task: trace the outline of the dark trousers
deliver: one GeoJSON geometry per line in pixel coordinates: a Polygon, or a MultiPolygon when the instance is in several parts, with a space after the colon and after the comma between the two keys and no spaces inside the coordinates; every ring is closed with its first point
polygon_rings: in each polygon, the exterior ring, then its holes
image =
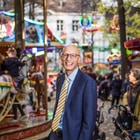
{"type": "Polygon", "coordinates": [[[25,114],[21,105],[16,98],[12,107],[14,116],[14,119],[17,119],[17,111],[18,109],[21,115],[22,116],[26,115],[25,114]]]}
{"type": "Polygon", "coordinates": [[[21,89],[24,79],[21,79],[21,80],[17,82],[17,87],[21,89]]]}
{"type": "Polygon", "coordinates": [[[112,95],[111,107],[113,105],[118,105],[119,103],[120,96],[116,96],[112,95]]]}
{"type": "Polygon", "coordinates": [[[49,140],[63,140],[63,137],[58,137],[52,130],[49,136],[49,140]]]}

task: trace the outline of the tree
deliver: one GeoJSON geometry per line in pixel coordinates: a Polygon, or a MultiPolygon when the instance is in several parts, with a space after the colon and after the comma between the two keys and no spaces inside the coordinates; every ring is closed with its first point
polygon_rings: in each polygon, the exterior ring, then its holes
{"type": "Polygon", "coordinates": [[[122,79],[125,79],[125,75],[128,70],[128,62],[126,54],[126,50],[124,46],[124,42],[126,41],[126,35],[125,20],[126,22],[125,17],[125,9],[123,4],[123,0],[117,0],[118,4],[118,11],[119,19],[120,33],[120,39],[121,53],[121,73],[122,79]]]}
{"type": "Polygon", "coordinates": [[[117,46],[120,46],[121,53],[122,58],[121,61],[121,72],[122,78],[123,80],[128,69],[127,68],[127,59],[126,50],[124,46],[124,42],[125,42],[127,38],[135,38],[139,36],[140,32],[139,30],[140,26],[140,20],[138,17],[138,16],[140,13],[140,6],[138,4],[138,0],[128,0],[124,2],[123,0],[113,0],[111,4],[111,1],[108,5],[108,3],[99,2],[98,5],[98,11],[105,14],[106,19],[105,22],[105,26],[102,30],[106,32],[105,37],[108,37],[108,34],[110,34],[110,40],[112,43],[113,44],[109,43],[113,46],[113,45],[115,42],[117,46]],[[115,21],[116,27],[119,25],[119,30],[116,29],[116,30],[111,31],[111,35],[110,32],[105,29],[108,28],[109,30],[112,25],[112,17],[116,16],[114,15],[118,15],[119,19],[118,21],[118,25],[117,26],[117,21],[115,21]],[[120,32],[120,36],[119,34],[120,32]],[[120,45],[119,44],[120,42],[120,45]]]}

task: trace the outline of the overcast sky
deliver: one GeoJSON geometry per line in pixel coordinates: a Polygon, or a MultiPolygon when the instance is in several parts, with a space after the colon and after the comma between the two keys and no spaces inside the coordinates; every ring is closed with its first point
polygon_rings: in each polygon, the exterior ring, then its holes
{"type": "Polygon", "coordinates": [[[117,6],[117,0],[102,0],[103,3],[108,6],[117,6]]]}

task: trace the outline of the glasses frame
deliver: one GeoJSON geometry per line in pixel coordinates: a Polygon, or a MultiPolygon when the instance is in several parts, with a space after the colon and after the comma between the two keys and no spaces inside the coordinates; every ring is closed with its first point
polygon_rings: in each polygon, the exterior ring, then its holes
{"type": "Polygon", "coordinates": [[[72,59],[77,59],[75,58],[80,57],[80,55],[73,53],[69,54],[67,53],[63,53],[62,52],[61,57],[65,59],[69,57],[72,59]]]}

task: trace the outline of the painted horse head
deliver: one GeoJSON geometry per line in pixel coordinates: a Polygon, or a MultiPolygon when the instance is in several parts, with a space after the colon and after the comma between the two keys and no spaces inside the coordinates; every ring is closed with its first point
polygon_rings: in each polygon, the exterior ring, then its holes
{"type": "Polygon", "coordinates": [[[20,56],[19,60],[20,58],[20,61],[25,62],[25,65],[22,67],[20,69],[21,75],[22,73],[24,77],[26,77],[28,72],[29,72],[30,69],[32,64],[32,56],[30,56],[25,53],[24,53],[20,56]]]}

